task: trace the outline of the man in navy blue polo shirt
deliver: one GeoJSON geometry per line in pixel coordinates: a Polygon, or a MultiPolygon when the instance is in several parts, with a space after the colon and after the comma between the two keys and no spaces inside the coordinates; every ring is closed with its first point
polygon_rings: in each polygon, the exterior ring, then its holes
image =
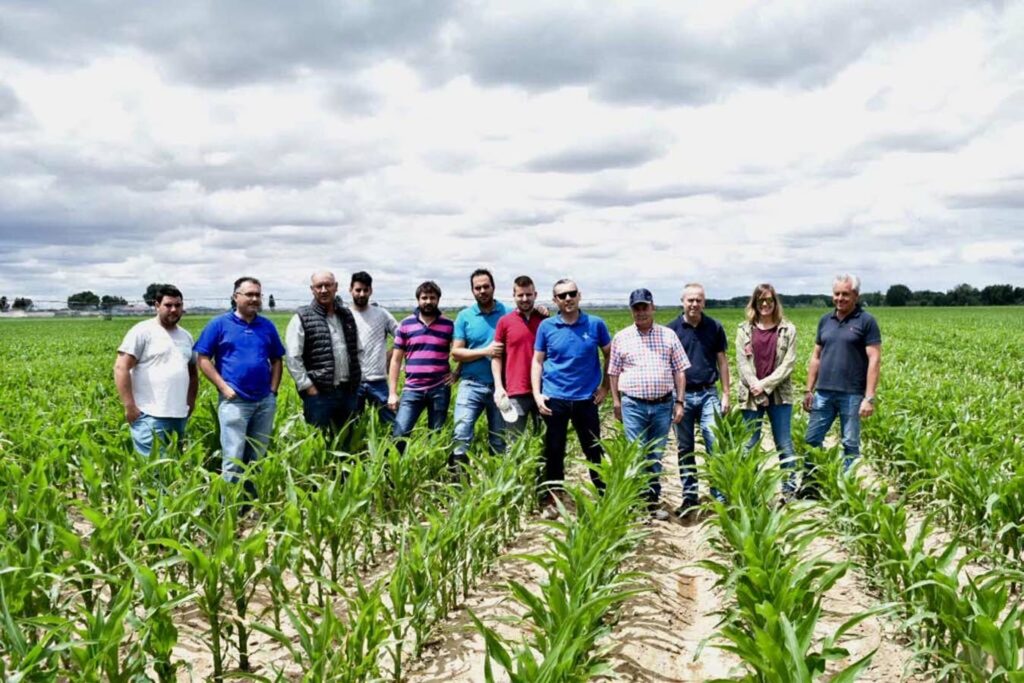
{"type": "MultiPolygon", "coordinates": [[[[836,277],[833,283],[834,310],[819,320],[815,345],[808,368],[807,389],[803,402],[804,409],[811,412],[804,440],[809,446],[820,447],[835,418],[839,416],[845,468],[849,468],[860,453],[860,419],[873,415],[881,360],[881,333],[876,320],[859,305],[860,279],[854,275],[844,274],[836,277]]],[[[810,463],[805,462],[805,483],[800,492],[801,497],[816,498],[817,492],[809,469],[810,463]]]]}
{"type": "Polygon", "coordinates": [[[454,410],[454,445],[449,464],[453,468],[467,461],[467,453],[473,439],[475,423],[483,412],[487,415],[489,448],[493,454],[504,450],[504,420],[495,402],[491,359],[501,355],[501,346],[493,343],[497,323],[507,312],[506,306],[494,297],[495,286],[491,272],[481,268],[471,274],[470,281],[475,304],[460,311],[455,321],[451,357],[461,364],[461,377],[454,410]]]}
{"type": "MultiPolygon", "coordinates": [[[[222,455],[222,477],[229,482],[237,482],[247,466],[265,454],[273,427],[277,393],[282,374],[282,360],[285,350],[274,324],[258,314],[261,309],[262,292],[260,281],[252,277],[242,277],[235,281],[233,297],[235,309],[211,320],[204,329],[195,345],[199,368],[219,391],[218,417],[220,426],[222,455]]],[[[255,496],[255,486],[247,479],[244,484],[247,492],[255,496]]]]}
{"type": "MultiPolygon", "coordinates": [[[[543,495],[547,516],[551,515],[551,492],[564,478],[564,463],[568,426],[571,422],[588,460],[593,463],[600,462],[603,452],[600,443],[600,425],[598,407],[607,395],[609,386],[607,368],[611,344],[611,336],[605,322],[600,318],[583,313],[579,308],[581,294],[575,282],[566,278],[556,282],[553,288],[554,301],[560,312],[558,316],[544,320],[537,329],[531,373],[534,400],[546,425],[544,441],[543,495]],[[597,351],[603,354],[605,363],[603,371],[597,351]]],[[[600,491],[604,484],[593,468],[589,475],[600,491]]]]}
{"type": "MultiPolygon", "coordinates": [[[[705,446],[706,457],[712,455],[714,443],[712,430],[718,414],[728,412],[730,408],[730,381],[727,354],[727,339],[723,326],[716,320],[704,314],[705,290],[700,283],[689,283],[684,286],[682,298],[683,312],[667,326],[677,335],[691,364],[685,371],[686,381],[682,421],[674,425],[677,442],[678,456],[683,492],[682,504],[676,510],[677,517],[685,517],[698,506],[698,485],[695,453],[695,428],[699,422],[705,446]],[[721,380],[722,394],[720,399],[716,386],[721,380]]],[[[712,488],[712,495],[721,499],[719,492],[712,488]]]]}

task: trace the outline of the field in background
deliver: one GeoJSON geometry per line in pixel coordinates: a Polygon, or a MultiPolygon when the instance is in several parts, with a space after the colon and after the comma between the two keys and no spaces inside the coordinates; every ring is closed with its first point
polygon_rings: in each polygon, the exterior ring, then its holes
{"type": "MultiPolygon", "coordinates": [[[[258,482],[272,505],[247,522],[239,517],[233,493],[202,467],[216,447],[215,390],[203,379],[197,413],[189,424],[190,448],[177,462],[147,463],[135,457],[110,373],[118,343],[136,319],[0,320],[0,486],[3,539],[0,543],[0,674],[44,681],[59,671],[76,679],[130,680],[136,674],[169,681],[186,675],[186,663],[198,679],[237,667],[249,655],[264,677],[279,668],[288,679],[333,665],[353,672],[349,680],[366,680],[374,666],[400,672],[493,560],[514,539],[533,510],[525,470],[482,458],[478,495],[443,484],[444,451],[424,435],[403,459],[369,434],[358,435],[368,455],[356,464],[340,462],[303,423],[291,378],[283,380],[273,452],[258,482]],[[451,559],[451,565],[431,565],[438,557],[451,559]]],[[[794,509],[795,519],[817,514],[815,534],[836,538],[876,604],[888,603],[907,645],[933,678],[941,670],[953,680],[1010,681],[1024,669],[1024,621],[1019,606],[1024,550],[1024,454],[1020,413],[1024,400],[1024,349],[1020,308],[875,309],[883,334],[883,367],[877,415],[864,423],[865,466],[860,478],[828,477],[822,482],[828,506],[794,509]]],[[[798,332],[797,383],[802,384],[820,310],[792,310],[798,332]]],[[[728,590],[721,599],[737,629],[769,628],[728,590]]],[[[768,491],[755,477],[735,495],[736,509],[768,491]]],[[[721,542],[714,549],[728,567],[744,567],[742,553],[721,542]]],[[[742,311],[714,310],[732,342],[742,311]]],[[[628,310],[599,311],[614,332],[629,323],[628,310]]],[[[184,317],[183,326],[197,336],[207,318],[184,317]]],[[[798,558],[805,550],[797,537],[779,539],[798,558]]],[[[742,659],[748,672],[768,666],[752,653],[742,659]]],[[[813,638],[788,665],[821,649],[813,638]]],[[[674,307],[658,311],[659,323],[679,315],[674,307]]],[[[806,420],[798,410],[794,430],[799,441],[806,420]]],[[[272,315],[282,333],[290,315],[272,315]]]]}

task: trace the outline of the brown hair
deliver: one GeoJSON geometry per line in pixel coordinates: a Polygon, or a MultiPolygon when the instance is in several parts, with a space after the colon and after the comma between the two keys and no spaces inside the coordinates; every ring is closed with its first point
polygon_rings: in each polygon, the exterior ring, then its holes
{"type": "Polygon", "coordinates": [[[771,317],[772,322],[776,325],[780,324],[783,318],[783,307],[781,299],[772,285],[767,283],[763,283],[756,286],[746,306],[746,317],[748,322],[752,324],[756,323],[760,317],[758,303],[758,299],[768,296],[774,299],[774,305],[771,317]]]}

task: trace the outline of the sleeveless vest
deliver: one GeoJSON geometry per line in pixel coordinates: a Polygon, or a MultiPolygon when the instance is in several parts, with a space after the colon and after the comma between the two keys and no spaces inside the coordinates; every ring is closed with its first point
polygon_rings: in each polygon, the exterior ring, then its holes
{"type": "MultiPolygon", "coordinates": [[[[297,312],[305,334],[305,341],[302,356],[308,375],[318,390],[328,390],[333,388],[334,369],[334,358],[326,309],[314,300],[310,305],[298,308],[297,312]]],[[[348,356],[348,385],[357,385],[361,379],[361,371],[358,352],[358,333],[353,314],[343,304],[340,298],[335,298],[335,314],[341,323],[341,327],[348,356]]]]}

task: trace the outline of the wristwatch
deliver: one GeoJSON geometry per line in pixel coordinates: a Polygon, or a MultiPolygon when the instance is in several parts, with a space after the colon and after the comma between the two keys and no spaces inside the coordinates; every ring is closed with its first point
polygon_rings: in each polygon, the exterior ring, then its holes
{"type": "Polygon", "coordinates": [[[876,401],[876,397],[874,396],[868,396],[870,397],[865,397],[865,400],[869,402],[870,404],[874,405],[876,401]]]}

